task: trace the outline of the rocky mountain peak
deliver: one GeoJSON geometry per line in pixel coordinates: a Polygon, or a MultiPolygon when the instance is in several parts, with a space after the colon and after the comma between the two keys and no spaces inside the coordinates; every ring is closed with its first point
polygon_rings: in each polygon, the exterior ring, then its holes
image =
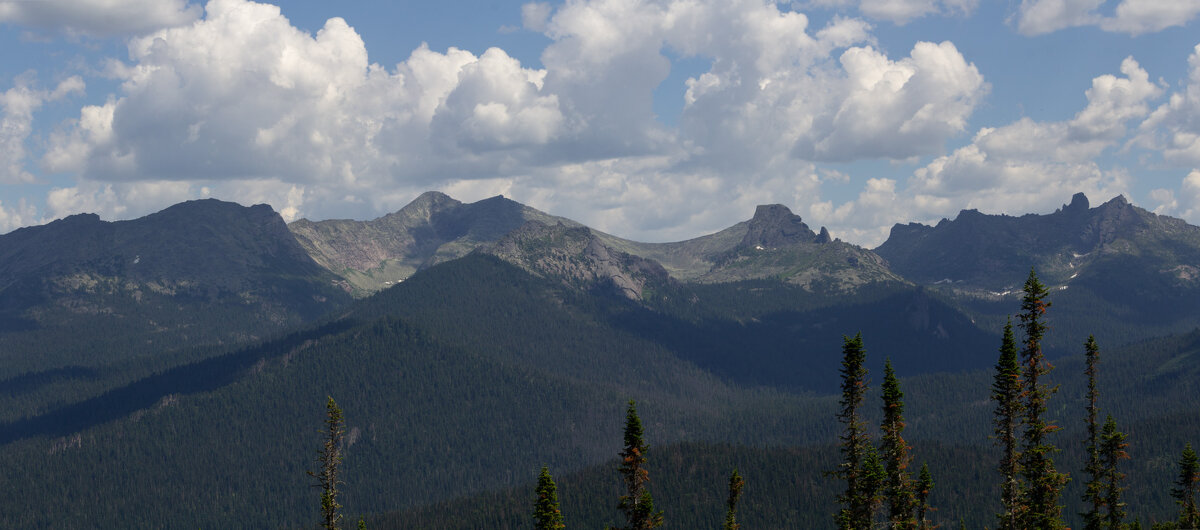
{"type": "Polygon", "coordinates": [[[749,222],[748,230],[743,239],[741,245],[747,247],[760,246],[766,248],[777,248],[816,241],[817,235],[802,220],[800,216],[794,214],[786,206],[779,204],[758,206],[753,217],[749,222]]]}
{"type": "Polygon", "coordinates": [[[1073,195],[1069,204],[1063,206],[1063,211],[1077,212],[1090,210],[1090,202],[1084,193],[1080,192],[1073,195]]]}
{"type": "Polygon", "coordinates": [[[819,244],[823,244],[830,243],[832,240],[831,234],[826,227],[822,226],[818,235],[815,242],[819,244]]]}

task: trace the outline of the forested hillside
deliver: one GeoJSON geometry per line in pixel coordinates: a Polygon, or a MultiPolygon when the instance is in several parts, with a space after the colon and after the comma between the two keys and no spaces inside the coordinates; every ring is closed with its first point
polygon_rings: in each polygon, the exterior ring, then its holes
{"type": "MultiPolygon", "coordinates": [[[[787,346],[784,331],[772,342],[746,345],[736,359],[760,357],[758,375],[738,374],[729,360],[706,367],[686,357],[693,348],[680,338],[714,326],[702,313],[669,316],[681,328],[656,336],[629,323],[654,314],[651,308],[617,296],[596,295],[536,277],[489,256],[473,256],[434,267],[398,287],[362,301],[335,320],[292,337],[182,367],[117,391],[137,396],[143,404],[75,434],[29,428],[64,418],[51,414],[5,427],[10,455],[2,476],[18,501],[4,505],[4,521],[17,526],[156,526],[184,520],[203,526],[297,525],[316,519],[316,502],[303,469],[312,468],[324,396],[335,396],[346,411],[348,429],[344,505],[353,514],[381,513],[529,483],[539,465],[548,464],[578,485],[564,508],[581,522],[608,522],[614,496],[603,486],[610,464],[586,471],[612,458],[619,447],[621,408],[627,398],[638,398],[656,462],[673,461],[654,473],[662,485],[659,504],[700,520],[712,515],[702,486],[736,460],[750,481],[746,504],[747,522],[754,510],[785,510],[781,520],[825,525],[832,509],[824,496],[837,486],[819,473],[833,466],[836,398],[825,389],[810,392],[763,376],[772,362],[791,359],[797,372],[823,370],[817,358],[834,359],[823,378],[835,382],[840,333],[830,329],[828,345],[787,346]],[[720,442],[731,445],[671,445],[677,442],[720,442]],[[120,489],[119,497],[100,494],[120,489]]],[[[1130,498],[1149,518],[1171,510],[1162,483],[1183,441],[1200,437],[1192,419],[1191,358],[1200,354],[1200,336],[1192,335],[1105,353],[1102,407],[1121,417],[1134,449],[1130,498]],[[1169,434],[1153,427],[1172,424],[1169,434]]],[[[990,468],[988,372],[924,374],[902,380],[908,396],[908,434],[943,485],[934,501],[946,516],[986,521],[990,468]]],[[[1079,460],[1081,371],[1077,361],[1065,360],[1052,377],[1063,385],[1051,411],[1065,429],[1057,434],[1064,468],[1079,460]]],[[[921,359],[887,340],[888,327],[861,326],[871,361],[889,355],[897,366],[921,359]]],[[[513,517],[520,488],[468,501],[489,517],[513,517]]],[[[821,307],[799,295],[774,301],[730,303],[730,307],[821,307]]],[[[100,397],[73,412],[89,417],[129,400],[100,397]]],[[[985,367],[995,357],[996,341],[983,339],[968,353],[985,367]]],[[[772,319],[743,308],[745,318],[767,327],[772,319]]],[[[695,296],[731,295],[737,291],[699,291],[695,296]]],[[[877,423],[877,405],[870,405],[866,416],[877,423]]],[[[382,518],[431,516],[419,511],[382,518]]],[[[733,286],[762,294],[762,285],[733,286]]],[[[454,517],[468,527],[478,519],[454,517]]]]}
{"type": "Polygon", "coordinates": [[[256,342],[314,320],[350,301],[349,295],[336,284],[338,278],[315,263],[294,240],[280,216],[266,205],[249,207],[213,200],[186,202],[143,218],[106,223],[94,215],[79,215],[0,236],[0,378],[0,395],[6,396],[0,422],[38,414],[103,393],[159,371],[223,351],[225,346],[256,342]]]}
{"type": "MultiPolygon", "coordinates": [[[[17,527],[158,527],[185,522],[203,527],[303,526],[317,520],[311,477],[325,400],[333,396],[346,412],[344,509],[381,527],[516,528],[528,521],[532,483],[543,464],[558,476],[569,525],[617,524],[615,458],[621,447],[622,407],[635,398],[645,422],[655,499],[673,527],[710,526],[721,517],[722,486],[733,466],[747,479],[742,521],[749,528],[832,528],[839,481],[824,474],[837,466],[843,338],[861,333],[867,353],[863,417],[868,438],[879,440],[883,365],[890,359],[905,394],[904,438],[911,443],[915,466],[927,461],[938,485],[931,498],[936,523],[982,527],[1000,510],[991,393],[1003,322],[1023,310],[1020,295],[964,297],[962,289],[916,285],[844,253],[860,251],[807,230],[798,217],[768,208],[738,230],[742,238],[713,263],[768,272],[717,281],[683,281],[655,262],[586,227],[530,221],[459,258],[430,265],[393,287],[353,302],[329,272],[318,268],[286,237],[260,253],[253,241],[285,235],[274,212],[248,209],[261,231],[230,233],[245,208],[207,202],[166,211],[158,230],[169,229],[188,209],[200,209],[200,223],[179,228],[214,254],[124,261],[125,251],[112,251],[107,270],[94,257],[58,265],[54,278],[113,276],[35,298],[0,338],[14,360],[0,386],[8,405],[0,423],[0,442],[11,456],[0,465],[0,483],[13,494],[0,507],[0,523],[17,527]],[[814,256],[839,256],[809,282],[780,271],[814,256]],[[194,281],[170,275],[197,268],[194,281]],[[172,259],[202,261],[171,268],[172,259]]],[[[1130,514],[1146,522],[1174,517],[1171,485],[1182,446],[1200,440],[1195,383],[1200,367],[1200,330],[1152,340],[1147,335],[1189,323],[1187,309],[1167,325],[1142,325],[1173,311],[1170,305],[1123,321],[1112,317],[1132,310],[1073,284],[1047,291],[1045,353],[1057,366],[1045,380],[1059,391],[1048,398],[1045,416],[1060,429],[1048,435],[1059,469],[1073,476],[1062,495],[1067,523],[1077,525],[1084,482],[1085,339],[1094,332],[1101,346],[1098,409],[1116,417],[1129,442],[1126,498],[1130,514]]],[[[73,219],[117,234],[128,226],[73,219]]],[[[1148,299],[1170,300],[1174,293],[1164,288],[1148,299]]],[[[12,278],[38,278],[32,268],[12,278]]]]}
{"type": "Polygon", "coordinates": [[[1068,335],[1091,334],[1107,344],[1122,344],[1174,333],[1186,333],[1200,324],[1200,229],[1176,218],[1156,214],[1135,206],[1120,195],[1094,208],[1081,192],[1056,212],[1044,215],[991,215],[965,209],[954,220],[944,219],[934,227],[915,223],[894,225],[889,238],[874,251],[887,260],[892,270],[911,281],[939,290],[988,328],[998,329],[1017,302],[1024,275],[1033,266],[1055,293],[1056,327],[1071,332],[1048,336],[1049,344],[1060,348],[1072,345],[1063,341],[1068,335]]]}

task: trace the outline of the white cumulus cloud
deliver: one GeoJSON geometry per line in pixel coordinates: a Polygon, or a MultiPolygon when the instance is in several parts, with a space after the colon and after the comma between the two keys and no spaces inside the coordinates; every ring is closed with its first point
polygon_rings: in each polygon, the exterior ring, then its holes
{"type": "Polygon", "coordinates": [[[894,179],[870,179],[857,198],[835,208],[831,203],[818,212],[836,226],[846,222],[846,231],[864,244],[875,245],[884,241],[892,224],[914,221],[934,222],[943,217],[953,217],[960,209],[977,209],[990,213],[1013,212],[1050,212],[1077,192],[1084,192],[1095,200],[1104,200],[1129,191],[1133,177],[1119,168],[1104,168],[1094,160],[1106,150],[1118,146],[1127,135],[1126,126],[1150,114],[1149,102],[1160,95],[1163,89],[1149,80],[1149,74],[1132,58],[1126,58],[1119,67],[1123,76],[1105,75],[1095,77],[1085,95],[1089,103],[1070,120],[1043,123],[1025,117],[1002,127],[979,129],[972,142],[917,169],[902,188],[894,179]]]}
{"type": "Polygon", "coordinates": [[[1200,223],[1200,169],[1190,171],[1182,180],[1178,192],[1162,188],[1156,189],[1151,192],[1151,198],[1158,202],[1158,206],[1154,209],[1156,213],[1175,216],[1182,218],[1193,224],[1200,223]]]}
{"type": "Polygon", "coordinates": [[[1017,30],[1026,35],[1038,35],[1078,26],[1096,26],[1106,31],[1135,35],[1157,32],[1170,27],[1185,25],[1200,12],[1200,0],[1121,0],[1110,15],[1101,14],[1099,9],[1106,4],[1106,0],[1022,0],[1017,13],[1017,30]]]}
{"type": "Polygon", "coordinates": [[[199,17],[201,10],[198,5],[189,4],[187,0],[0,0],[0,22],[7,22],[44,30],[62,32],[71,35],[106,36],[126,34],[141,34],[167,27],[177,26],[190,23],[199,17]]]}
{"type": "Polygon", "coordinates": [[[587,0],[558,5],[528,4],[521,10],[527,29],[542,29],[551,41],[542,54],[543,69],[528,68],[498,47],[477,55],[454,47],[441,52],[423,45],[392,67],[371,63],[361,37],[343,19],[333,18],[314,34],[295,28],[277,6],[241,0],[210,0],[200,20],[130,39],[128,60],[108,69],[122,84],[103,104],[89,105],[52,137],[40,161],[47,171],[78,174],[77,184],[52,191],[47,216],[94,210],[125,217],[202,193],[244,201],[257,196],[291,217],[370,217],[394,210],[425,189],[444,189],[468,199],[496,191],[634,235],[662,239],[697,221],[708,228],[746,216],[756,202],[778,202],[788,196],[799,210],[821,204],[819,160],[905,159],[942,152],[946,140],[959,134],[989,87],[978,70],[949,42],[916,44],[905,56],[891,57],[876,46],[866,21],[838,16],[821,27],[811,27],[809,17],[766,0],[661,1],[587,0]],[[677,127],[664,125],[654,114],[654,94],[672,69],[668,53],[708,59],[710,68],[678,88],[686,101],[677,127]]]}
{"type": "Polygon", "coordinates": [[[1156,108],[1140,126],[1139,135],[1133,140],[1134,144],[1161,152],[1165,161],[1177,167],[1200,166],[1200,45],[1196,45],[1188,60],[1189,68],[1189,78],[1185,87],[1181,90],[1171,94],[1168,101],[1156,108]]]}
{"type": "Polygon", "coordinates": [[[34,182],[35,177],[25,169],[28,153],[26,143],[33,130],[34,114],[45,102],[59,100],[71,94],[81,94],[85,88],[85,84],[79,76],[73,76],[59,83],[54,90],[43,90],[36,88],[32,72],[16,77],[13,87],[0,94],[0,183],[34,182]]]}

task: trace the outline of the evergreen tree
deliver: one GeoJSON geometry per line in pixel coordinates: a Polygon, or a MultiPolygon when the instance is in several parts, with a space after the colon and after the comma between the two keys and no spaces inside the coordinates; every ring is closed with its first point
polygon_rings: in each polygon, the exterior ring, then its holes
{"type": "Polygon", "coordinates": [[[1195,528],[1200,527],[1200,513],[1197,509],[1196,500],[1196,494],[1200,481],[1200,462],[1189,442],[1183,452],[1179,463],[1180,474],[1176,484],[1176,488],[1172,490],[1171,495],[1180,506],[1178,524],[1179,528],[1195,528]]]}
{"type": "Polygon", "coordinates": [[[1099,444],[1099,434],[1097,426],[1097,406],[1098,392],[1096,380],[1099,357],[1098,348],[1093,336],[1089,336],[1085,344],[1085,374],[1087,378],[1087,411],[1085,421],[1087,429],[1087,437],[1085,441],[1087,460],[1084,471],[1089,476],[1082,499],[1088,505],[1088,511],[1083,514],[1085,530],[1101,530],[1103,519],[1101,510],[1105,503],[1104,488],[1099,444]]]}
{"type": "Polygon", "coordinates": [[[887,472],[883,460],[873,444],[868,444],[866,450],[861,473],[862,478],[860,496],[864,503],[863,511],[855,518],[859,521],[865,521],[864,528],[875,528],[875,516],[876,512],[884,500],[884,490],[887,480],[887,472]]]}
{"type": "Polygon", "coordinates": [[[934,510],[929,503],[930,492],[935,485],[927,465],[923,463],[919,473],[915,491],[916,509],[916,518],[919,530],[931,530],[937,527],[928,520],[929,512],[934,510]]]}
{"type": "Polygon", "coordinates": [[[649,481],[648,471],[645,467],[648,447],[643,440],[643,428],[636,410],[636,403],[631,399],[628,405],[624,439],[625,446],[620,454],[622,461],[620,468],[626,485],[627,493],[621,497],[618,506],[626,515],[627,525],[621,530],[644,530],[661,526],[664,521],[663,512],[655,512],[652,496],[646,485],[649,481]]]}
{"type": "Polygon", "coordinates": [[[863,466],[870,443],[864,422],[859,412],[867,389],[865,358],[861,332],[853,338],[844,337],[842,366],[840,370],[842,395],[838,417],[843,425],[843,432],[840,436],[840,447],[842,462],[832,475],[845,481],[846,485],[844,492],[837,498],[842,507],[834,517],[839,529],[865,529],[871,526],[873,499],[866,495],[863,466]]]}
{"type": "Polygon", "coordinates": [[[543,466],[540,472],[536,489],[536,497],[534,513],[535,530],[559,530],[565,528],[564,518],[560,509],[556,485],[549,471],[547,466],[543,466]]]}
{"type": "Polygon", "coordinates": [[[735,468],[730,477],[727,504],[727,511],[725,521],[723,527],[724,530],[739,530],[741,526],[737,521],[737,507],[745,482],[735,468]]]}
{"type": "Polygon", "coordinates": [[[1042,352],[1041,341],[1047,328],[1043,318],[1050,303],[1044,300],[1048,292],[1032,269],[1025,284],[1020,319],[1026,338],[1023,351],[1025,385],[1023,390],[1025,421],[1024,442],[1020,462],[1024,483],[1022,494],[1022,527],[1055,530],[1065,528],[1059,503],[1062,491],[1069,478],[1067,474],[1056,471],[1051,455],[1058,450],[1046,438],[1059,428],[1045,419],[1048,397],[1058,390],[1041,381],[1053,368],[1042,352]]]}
{"type": "Polygon", "coordinates": [[[1001,485],[1001,498],[1003,513],[997,514],[999,530],[1019,530],[1020,503],[1019,464],[1020,455],[1018,450],[1017,431],[1020,425],[1022,412],[1021,397],[1022,390],[1021,369],[1010,319],[1005,326],[992,388],[992,398],[996,403],[993,423],[996,444],[1001,447],[1002,453],[998,468],[1003,478],[1001,485]]]}
{"type": "Polygon", "coordinates": [[[1122,485],[1125,474],[1118,471],[1118,465],[1121,460],[1130,458],[1125,450],[1128,445],[1125,441],[1125,435],[1117,430],[1115,421],[1112,416],[1108,415],[1101,432],[1099,439],[1100,464],[1102,471],[1103,489],[1102,487],[1103,503],[1107,508],[1108,512],[1104,518],[1105,526],[1110,529],[1119,530],[1122,526],[1126,515],[1125,508],[1126,504],[1121,500],[1121,494],[1125,489],[1122,485]]]}
{"type": "Polygon", "coordinates": [[[327,410],[326,429],[318,432],[325,434],[326,438],[322,448],[318,452],[317,460],[320,465],[320,472],[307,471],[308,475],[317,478],[319,483],[314,486],[322,488],[321,500],[322,522],[323,529],[331,530],[338,529],[342,516],[338,511],[342,507],[338,502],[339,485],[344,484],[340,480],[340,467],[343,457],[344,422],[341,410],[332,397],[328,397],[327,404],[327,410]]]}
{"type": "Polygon", "coordinates": [[[913,486],[908,469],[911,462],[908,443],[902,438],[905,425],[903,415],[904,405],[903,400],[904,396],[889,359],[885,362],[885,374],[882,386],[883,413],[881,447],[886,475],[884,483],[884,497],[888,506],[888,521],[891,528],[913,528],[917,525],[914,516],[914,497],[913,486]]]}

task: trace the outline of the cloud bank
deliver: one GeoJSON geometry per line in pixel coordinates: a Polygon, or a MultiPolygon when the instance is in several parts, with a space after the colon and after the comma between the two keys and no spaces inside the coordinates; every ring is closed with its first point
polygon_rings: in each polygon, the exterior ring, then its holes
{"type": "Polygon", "coordinates": [[[47,31],[65,33],[69,35],[101,37],[129,34],[142,34],[163,28],[187,24],[197,19],[201,11],[199,6],[190,4],[184,0],[0,0],[0,22],[12,23],[47,31]]]}
{"type": "MultiPolygon", "coordinates": [[[[1200,165],[1200,50],[1193,54],[1191,83],[1161,103],[1165,90],[1132,56],[1085,88],[1086,106],[1067,121],[1039,122],[1024,117],[1006,125],[968,129],[971,117],[991,90],[982,72],[951,42],[917,42],[895,54],[881,48],[866,20],[837,15],[816,27],[808,16],[766,0],[687,1],[582,0],[559,5],[532,2],[521,9],[523,26],[549,38],[538,68],[525,65],[498,47],[479,52],[421,46],[394,66],[372,63],[361,36],[341,18],[330,19],[316,34],[296,29],[277,6],[241,0],[211,0],[195,22],[160,29],[128,40],[128,58],[108,68],[121,87],[101,104],[89,105],[49,136],[39,161],[44,171],[77,176],[75,183],[49,192],[44,219],[90,210],[112,219],[142,215],[184,199],[209,196],[272,205],[287,218],[375,217],[398,209],[424,190],[439,189],[466,201],[502,194],[626,237],[657,241],[687,238],[745,219],[757,204],[781,202],[845,240],[878,245],[893,222],[933,221],[973,206],[989,211],[1049,211],[1079,190],[1104,198],[1130,190],[1129,172],[1096,161],[1118,149],[1162,152],[1163,164],[1200,165]],[[676,87],[683,100],[676,126],[668,126],[654,114],[654,95],[670,74],[672,57],[699,58],[708,66],[676,87]],[[907,179],[884,176],[864,179],[856,198],[836,205],[822,189],[851,181],[836,165],[873,160],[914,169],[907,179]]],[[[1163,211],[1196,213],[1186,192],[1157,191],[1163,211]]],[[[1090,16],[1095,7],[1062,0],[1051,17],[1090,16]]],[[[913,2],[944,13],[974,9],[971,2],[913,2]]],[[[28,131],[0,141],[0,147],[23,150],[28,131]]],[[[9,219],[29,220],[28,210],[11,205],[9,219]]],[[[3,178],[29,179],[17,163],[3,178]]],[[[70,92],[69,85],[33,99],[70,92]]],[[[866,13],[872,4],[866,1],[850,6],[866,13]]],[[[31,110],[11,112],[23,124],[31,110]]]]}
{"type": "Polygon", "coordinates": [[[1138,35],[1157,32],[1171,27],[1182,26],[1200,14],[1200,0],[1121,0],[1111,15],[1102,15],[1099,10],[1107,0],[1022,0],[1016,16],[1017,28],[1022,34],[1033,36],[1078,26],[1095,26],[1105,31],[1138,35]]]}
{"type": "Polygon", "coordinates": [[[52,192],[50,216],[90,207],[128,216],[138,209],[135,197],[150,202],[206,189],[272,189],[263,196],[292,197],[283,209],[294,215],[364,217],[395,209],[421,190],[438,187],[461,190],[468,198],[485,189],[540,200],[542,208],[599,204],[581,218],[614,229],[666,234],[690,220],[677,216],[722,202],[750,211],[750,200],[816,195],[820,179],[814,162],[907,158],[939,153],[948,139],[964,132],[968,117],[989,89],[981,73],[950,43],[919,42],[904,56],[890,57],[876,47],[864,21],[839,17],[816,29],[806,16],[760,0],[631,2],[604,0],[569,3],[556,9],[532,3],[523,10],[525,26],[542,30],[553,41],[542,54],[543,69],[528,68],[496,47],[477,55],[453,47],[443,52],[421,46],[404,61],[389,67],[371,63],[362,39],[343,19],[331,19],[314,35],[294,28],[276,6],[237,0],[211,0],[201,20],[129,40],[129,60],[113,69],[123,84],[105,104],[86,106],[68,127],[52,136],[42,162],[47,171],[79,174],[81,185],[52,192]],[[653,93],[670,71],[668,52],[711,59],[711,69],[686,81],[685,104],[677,128],[666,128],[653,113],[653,93]],[[176,193],[139,192],[174,182],[176,193]],[[649,209],[664,212],[657,221],[639,213],[649,209]],[[668,193],[685,184],[688,193],[668,193]],[[586,195],[564,183],[582,185],[586,195]]]}

